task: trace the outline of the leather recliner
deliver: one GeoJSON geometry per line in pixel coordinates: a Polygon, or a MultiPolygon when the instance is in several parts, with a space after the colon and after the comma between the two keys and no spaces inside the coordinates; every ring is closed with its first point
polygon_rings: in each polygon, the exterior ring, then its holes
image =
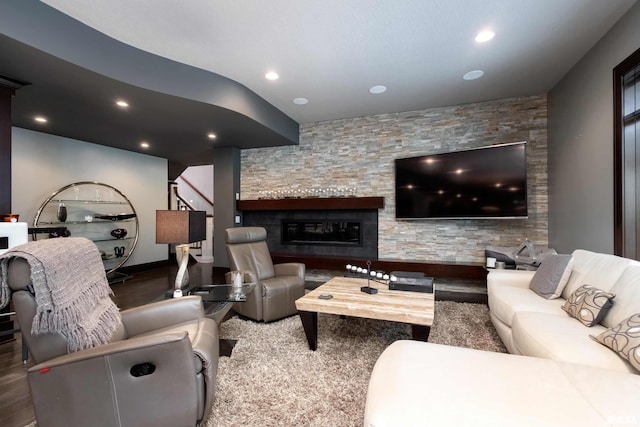
{"type": "Polygon", "coordinates": [[[30,331],[37,305],[31,284],[30,266],[24,258],[12,258],[8,263],[7,278],[16,315],[34,365],[26,372],[39,427],[62,427],[86,425],[97,427],[136,426],[172,427],[197,425],[209,416],[213,402],[219,355],[218,326],[215,321],[204,316],[201,298],[197,296],[165,300],[127,310],[121,312],[121,322],[109,343],[84,350],[69,353],[67,339],[59,334],[32,335],[30,331]]]}
{"type": "Polygon", "coordinates": [[[296,314],[295,301],[305,294],[305,265],[301,263],[291,263],[273,264],[266,240],[267,236],[266,230],[261,227],[238,227],[225,229],[226,247],[231,270],[242,271],[245,275],[244,282],[256,282],[256,288],[248,297],[246,302],[237,302],[232,309],[242,316],[258,321],[269,322],[296,314]]]}

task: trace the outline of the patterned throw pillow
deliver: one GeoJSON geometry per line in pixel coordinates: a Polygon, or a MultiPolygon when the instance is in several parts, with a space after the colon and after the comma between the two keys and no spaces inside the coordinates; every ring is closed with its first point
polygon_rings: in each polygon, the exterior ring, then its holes
{"type": "Polygon", "coordinates": [[[572,293],[568,300],[563,304],[562,309],[585,325],[589,327],[599,323],[604,318],[612,304],[612,299],[615,298],[615,294],[609,293],[589,285],[582,285],[572,293]]]}
{"type": "Polygon", "coordinates": [[[640,371],[640,313],[637,313],[624,320],[614,327],[603,332],[596,337],[589,335],[592,339],[608,347],[630,363],[636,370],[640,371]]]}

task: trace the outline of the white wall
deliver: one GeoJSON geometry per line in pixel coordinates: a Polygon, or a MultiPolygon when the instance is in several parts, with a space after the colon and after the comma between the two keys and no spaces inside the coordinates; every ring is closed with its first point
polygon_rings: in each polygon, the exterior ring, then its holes
{"type": "Polygon", "coordinates": [[[214,176],[213,165],[203,165],[199,166],[189,166],[176,180],[178,187],[179,194],[193,206],[197,210],[205,210],[208,215],[213,215],[213,208],[210,203],[214,200],[213,184],[214,176]],[[194,188],[186,184],[182,179],[186,179],[194,188]]]}
{"type": "Polygon", "coordinates": [[[182,176],[189,180],[198,190],[211,200],[213,200],[213,165],[201,165],[199,166],[189,166],[182,174],[182,176]]]}
{"type": "Polygon", "coordinates": [[[159,245],[155,243],[155,210],[167,208],[167,197],[168,167],[166,159],[93,144],[71,139],[13,127],[12,132],[12,211],[20,215],[20,220],[32,226],[37,211],[43,201],[59,188],[75,182],[86,181],[95,181],[115,187],[129,199],[137,212],[139,221],[139,239],[137,247],[125,266],[167,260],[167,245],[159,245]]]}
{"type": "Polygon", "coordinates": [[[605,35],[549,93],[548,98],[549,236],[549,244],[560,252],[568,253],[578,248],[613,254],[614,209],[613,188],[613,68],[640,47],[640,3],[638,3],[605,35]]]}

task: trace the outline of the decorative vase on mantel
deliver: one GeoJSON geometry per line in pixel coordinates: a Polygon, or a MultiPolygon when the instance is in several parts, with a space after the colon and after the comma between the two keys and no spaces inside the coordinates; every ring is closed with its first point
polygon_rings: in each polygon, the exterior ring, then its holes
{"type": "Polygon", "coordinates": [[[59,205],[57,211],[57,217],[60,222],[65,222],[67,218],[67,209],[64,203],[59,203],[59,205]]]}

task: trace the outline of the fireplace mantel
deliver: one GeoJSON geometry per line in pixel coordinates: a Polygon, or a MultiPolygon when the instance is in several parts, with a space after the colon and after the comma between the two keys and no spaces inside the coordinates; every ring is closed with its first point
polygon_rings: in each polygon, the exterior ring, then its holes
{"type": "Polygon", "coordinates": [[[379,209],[384,208],[384,197],[333,197],[329,198],[296,198],[274,199],[241,200],[237,201],[237,211],[243,211],[292,210],[314,210],[379,209]]]}

